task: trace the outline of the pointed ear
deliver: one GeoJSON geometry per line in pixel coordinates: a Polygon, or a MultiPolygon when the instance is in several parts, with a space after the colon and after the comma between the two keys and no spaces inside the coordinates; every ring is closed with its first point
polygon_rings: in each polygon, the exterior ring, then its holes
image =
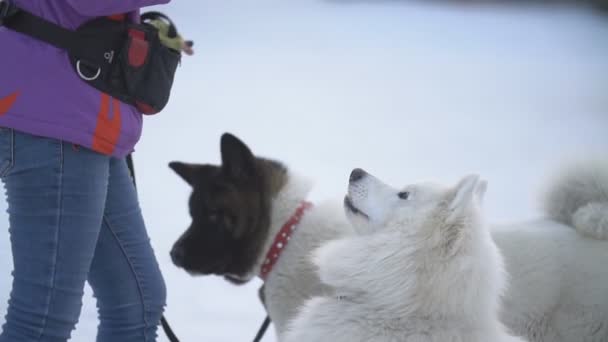
{"type": "Polygon", "coordinates": [[[485,180],[480,180],[477,185],[474,192],[475,198],[476,199],[478,204],[481,205],[483,202],[484,198],[487,188],[487,181],[485,180]]]}
{"type": "Polygon", "coordinates": [[[464,216],[466,211],[473,202],[474,195],[479,183],[479,176],[475,175],[470,175],[465,177],[456,185],[453,196],[448,207],[450,213],[447,219],[448,222],[453,222],[464,216]]]}
{"type": "Polygon", "coordinates": [[[169,167],[179,175],[183,179],[189,184],[193,186],[196,180],[196,174],[200,169],[200,165],[183,163],[181,162],[169,162],[169,167]]]}
{"type": "Polygon", "coordinates": [[[246,179],[254,174],[255,166],[255,158],[250,150],[244,143],[234,136],[228,133],[224,133],[221,138],[221,143],[222,169],[231,177],[235,179],[246,179]]]}

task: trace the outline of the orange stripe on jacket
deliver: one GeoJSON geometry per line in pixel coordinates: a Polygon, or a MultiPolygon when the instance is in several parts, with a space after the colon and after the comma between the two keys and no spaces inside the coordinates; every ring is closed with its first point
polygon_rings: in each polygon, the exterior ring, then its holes
{"type": "Polygon", "coordinates": [[[121,121],[120,102],[106,94],[102,92],[101,99],[101,104],[97,119],[97,123],[93,138],[92,149],[97,152],[108,155],[112,154],[120,136],[121,126],[121,121]],[[110,100],[112,101],[111,106],[113,110],[113,114],[111,118],[109,117],[110,109],[110,100]]]}
{"type": "Polygon", "coordinates": [[[4,98],[0,98],[0,115],[5,115],[15,102],[20,93],[16,92],[4,98]]]}

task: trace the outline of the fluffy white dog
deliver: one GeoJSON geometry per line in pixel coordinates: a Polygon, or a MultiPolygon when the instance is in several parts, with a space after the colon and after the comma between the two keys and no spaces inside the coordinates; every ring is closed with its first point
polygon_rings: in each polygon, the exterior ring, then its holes
{"type": "Polygon", "coordinates": [[[510,285],[504,300],[502,321],[516,333],[526,336],[532,342],[608,342],[608,163],[600,160],[571,163],[555,173],[548,183],[548,189],[544,192],[543,204],[547,217],[540,220],[493,226],[492,236],[503,253],[510,276],[510,285]]]}
{"type": "MultiPolygon", "coordinates": [[[[433,332],[450,334],[463,325],[440,325],[446,322],[468,323],[464,316],[484,312],[482,320],[474,319],[469,331],[486,325],[497,327],[496,336],[504,332],[495,314],[499,306],[498,296],[504,287],[501,260],[483,227],[478,207],[485,185],[478,181],[468,207],[454,194],[459,192],[424,183],[401,191],[393,189],[370,175],[358,171],[353,173],[346,202],[348,216],[358,231],[358,236],[330,242],[315,253],[313,260],[319,269],[321,280],[337,291],[334,297],[314,298],[307,303],[291,326],[290,341],[428,341],[433,332]],[[397,334],[422,328],[428,328],[409,340],[397,334]],[[461,204],[460,211],[445,211],[446,202],[461,204]],[[458,221],[456,212],[467,215],[468,221],[458,221]],[[452,224],[470,229],[446,229],[452,224]]],[[[515,335],[522,336],[532,342],[608,342],[608,166],[606,162],[584,162],[570,165],[552,179],[543,199],[547,218],[491,227],[491,236],[504,257],[509,283],[506,293],[503,297],[499,318],[515,335]]],[[[460,341],[447,338],[439,337],[439,341],[460,341]]],[[[475,341],[476,335],[462,341],[475,341]]]]}
{"type": "Polygon", "coordinates": [[[344,203],[348,217],[359,234],[330,242],[315,252],[314,261],[318,266],[321,280],[336,290],[334,297],[317,297],[308,302],[294,321],[284,341],[384,342],[520,342],[525,340],[510,335],[499,319],[500,298],[506,287],[505,272],[502,257],[482,219],[480,205],[487,185],[476,176],[467,176],[454,187],[445,187],[427,183],[407,186],[403,189],[394,189],[360,169],[355,169],[351,175],[348,193],[344,203]]]}

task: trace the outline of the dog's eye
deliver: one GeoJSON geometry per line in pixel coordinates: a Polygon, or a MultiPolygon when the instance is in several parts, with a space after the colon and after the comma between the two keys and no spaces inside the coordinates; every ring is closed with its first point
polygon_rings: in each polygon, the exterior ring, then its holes
{"type": "Polygon", "coordinates": [[[219,213],[216,211],[212,211],[208,213],[208,217],[207,217],[209,221],[210,222],[214,223],[218,221],[219,217],[219,213]]]}
{"type": "Polygon", "coordinates": [[[408,191],[398,192],[398,196],[400,199],[407,200],[409,198],[410,194],[408,191]]]}

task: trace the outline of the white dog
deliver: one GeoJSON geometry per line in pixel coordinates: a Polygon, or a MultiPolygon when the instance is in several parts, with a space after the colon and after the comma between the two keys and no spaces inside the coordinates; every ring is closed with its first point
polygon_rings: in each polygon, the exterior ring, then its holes
{"type": "Polygon", "coordinates": [[[336,289],[335,296],[317,298],[309,301],[295,321],[285,341],[313,341],[452,342],[512,342],[524,340],[509,335],[499,319],[500,297],[506,286],[503,260],[481,217],[480,205],[487,185],[476,176],[466,177],[452,188],[429,184],[419,184],[408,186],[401,190],[393,189],[358,168],[353,171],[345,204],[347,215],[359,234],[328,243],[316,251],[314,259],[319,268],[321,280],[336,289]]]}
{"type": "Polygon", "coordinates": [[[527,336],[531,342],[608,342],[608,163],[601,161],[585,161],[571,164],[556,173],[549,183],[548,189],[544,194],[543,204],[547,218],[540,220],[493,227],[493,237],[503,253],[510,276],[510,285],[504,300],[502,319],[515,332],[527,336]]]}
{"type": "Polygon", "coordinates": [[[546,212],[557,221],[574,227],[582,234],[592,238],[608,240],[608,163],[603,161],[584,162],[574,163],[560,172],[551,183],[544,202],[546,212]]]}
{"type": "MultiPolygon", "coordinates": [[[[446,191],[431,185],[420,185],[401,191],[391,188],[369,175],[356,174],[352,175],[356,185],[350,187],[346,203],[348,215],[362,236],[339,240],[328,244],[315,253],[314,261],[319,266],[321,279],[337,290],[335,298],[315,298],[308,302],[292,326],[290,341],[340,340],[361,341],[391,341],[387,336],[437,323],[440,314],[459,313],[456,317],[447,315],[443,321],[463,320],[462,312],[470,314],[485,308],[491,312],[483,315],[486,321],[475,320],[475,324],[499,327],[494,333],[501,334],[500,325],[495,315],[503,279],[499,268],[500,260],[483,229],[467,229],[467,234],[439,233],[456,217],[430,208],[442,206],[434,196],[421,194],[438,194],[446,191]],[[447,256],[460,257],[438,268],[436,260],[445,249],[442,241],[451,242],[451,251],[461,251],[469,257],[454,253],[447,256]],[[413,220],[399,223],[398,219],[409,215],[413,220]],[[406,193],[409,200],[397,200],[406,193]]],[[[586,163],[571,167],[553,182],[544,203],[550,217],[542,220],[493,227],[492,236],[504,256],[510,282],[500,317],[512,332],[534,342],[607,342],[608,335],[608,242],[601,239],[605,235],[608,212],[594,209],[580,209],[606,205],[608,189],[608,167],[600,163],[586,163]],[[558,222],[579,222],[576,229],[558,222]],[[588,214],[582,215],[580,210],[589,210],[588,214]]],[[[432,332],[452,331],[454,326],[437,324],[415,337],[428,342],[432,332]]],[[[473,200],[470,208],[461,212],[470,214],[467,228],[482,227],[473,200]]],[[[483,194],[483,183],[477,183],[477,199],[483,194]]],[[[395,341],[411,341],[399,336],[395,341]]],[[[476,335],[463,341],[475,341],[476,335]]],[[[453,341],[442,337],[439,341],[453,341]]]]}

